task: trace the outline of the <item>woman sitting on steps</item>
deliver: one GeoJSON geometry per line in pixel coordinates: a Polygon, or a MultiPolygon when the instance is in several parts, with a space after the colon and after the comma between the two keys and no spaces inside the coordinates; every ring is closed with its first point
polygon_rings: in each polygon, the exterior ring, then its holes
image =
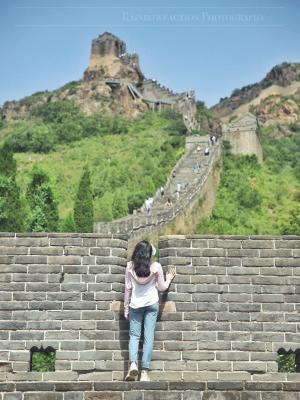
{"type": "Polygon", "coordinates": [[[129,369],[127,374],[125,380],[129,381],[134,380],[138,374],[138,347],[141,334],[143,319],[144,321],[144,335],[143,352],[141,364],[141,374],[140,381],[149,381],[148,371],[150,366],[152,355],[154,339],[155,326],[159,309],[159,300],[158,291],[163,291],[167,290],[176,273],[174,268],[169,269],[166,275],[166,281],[165,281],[161,264],[160,263],[151,261],[151,256],[155,254],[155,249],[150,242],[143,240],[136,245],[132,255],[131,261],[127,263],[125,278],[124,313],[126,319],[130,321],[129,332],[129,369]]]}

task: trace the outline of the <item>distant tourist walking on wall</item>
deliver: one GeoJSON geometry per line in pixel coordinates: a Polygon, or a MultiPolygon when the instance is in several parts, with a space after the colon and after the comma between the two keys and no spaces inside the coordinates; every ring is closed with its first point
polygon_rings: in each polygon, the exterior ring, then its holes
{"type": "Polygon", "coordinates": [[[148,214],[150,214],[153,202],[153,198],[151,197],[149,197],[145,202],[145,207],[148,214]]]}
{"type": "Polygon", "coordinates": [[[181,184],[179,183],[177,183],[176,194],[178,200],[180,196],[181,187],[181,184]]]}
{"type": "Polygon", "coordinates": [[[171,207],[172,206],[172,202],[170,198],[168,198],[165,204],[166,207],[171,207]]]}
{"type": "Polygon", "coordinates": [[[130,381],[135,380],[138,374],[138,350],[143,321],[144,319],[144,334],[143,353],[141,363],[141,372],[140,381],[150,381],[148,373],[152,356],[155,328],[159,307],[159,300],[158,291],[166,291],[176,274],[174,267],[168,270],[165,281],[162,268],[161,263],[151,261],[151,256],[155,254],[156,250],[150,242],[143,240],[136,245],[132,255],[131,261],[127,263],[125,274],[124,317],[130,321],[129,334],[129,368],[125,380],[130,381]]]}
{"type": "Polygon", "coordinates": [[[164,196],[164,188],[162,185],[160,188],[160,192],[161,196],[164,196]]]}
{"type": "Polygon", "coordinates": [[[209,149],[210,148],[206,147],[204,153],[205,156],[208,156],[209,154],[209,149]]]}

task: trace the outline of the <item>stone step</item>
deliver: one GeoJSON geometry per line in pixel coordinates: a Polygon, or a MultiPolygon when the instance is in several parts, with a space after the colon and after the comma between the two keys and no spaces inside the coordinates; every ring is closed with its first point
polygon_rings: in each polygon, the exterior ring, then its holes
{"type": "Polygon", "coordinates": [[[87,375],[83,381],[39,381],[7,381],[1,383],[1,398],[6,399],[38,400],[42,399],[61,400],[109,400],[128,400],[147,399],[164,400],[168,399],[181,400],[203,399],[208,400],[251,400],[258,399],[267,400],[271,399],[290,400],[299,400],[300,384],[299,379],[285,381],[281,374],[269,381],[256,375],[245,379],[240,373],[230,373],[231,379],[217,379],[217,372],[201,372],[194,374],[199,376],[198,380],[192,379],[181,380],[176,377],[182,374],[188,377],[195,372],[182,371],[174,371],[161,374],[159,380],[147,382],[103,381],[89,379],[87,375]],[[164,380],[163,375],[171,377],[164,380]],[[214,380],[208,376],[215,376],[214,380]]]}

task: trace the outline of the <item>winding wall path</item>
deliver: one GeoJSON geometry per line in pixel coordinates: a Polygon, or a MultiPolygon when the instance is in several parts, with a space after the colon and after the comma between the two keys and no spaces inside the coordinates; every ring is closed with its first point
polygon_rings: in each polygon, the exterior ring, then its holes
{"type": "Polygon", "coordinates": [[[148,234],[157,233],[162,228],[171,222],[193,202],[196,198],[200,196],[205,183],[212,172],[214,164],[219,160],[221,152],[221,146],[219,141],[211,147],[208,136],[202,137],[195,138],[187,148],[186,152],[175,166],[176,175],[173,179],[172,172],[165,185],[165,193],[163,197],[159,194],[159,189],[154,197],[152,209],[150,215],[142,209],[138,213],[107,223],[98,222],[94,224],[94,232],[104,234],[127,234],[131,237],[136,237],[148,234]],[[210,149],[210,155],[204,156],[204,150],[207,145],[210,149]],[[181,191],[178,199],[176,189],[179,182],[181,186],[181,191]],[[172,201],[172,206],[166,206],[165,204],[169,197],[172,201]],[[201,164],[198,172],[194,171],[197,163],[201,164]],[[196,149],[200,145],[200,152],[196,149]]]}

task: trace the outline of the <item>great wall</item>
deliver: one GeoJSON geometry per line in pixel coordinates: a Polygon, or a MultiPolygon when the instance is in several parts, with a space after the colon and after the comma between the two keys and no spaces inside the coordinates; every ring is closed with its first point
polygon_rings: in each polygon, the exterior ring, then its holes
{"type": "MultiPolygon", "coordinates": [[[[222,137],[213,145],[208,136],[190,135],[186,136],[186,149],[164,186],[164,197],[157,191],[150,214],[140,209],[124,218],[107,223],[95,222],[94,233],[0,233],[0,327],[0,400],[276,400],[300,400],[300,236],[238,236],[160,235],[170,224],[185,217],[201,198],[210,210],[213,206],[213,177],[222,160],[222,139],[228,140],[235,154],[255,154],[262,163],[262,152],[258,132],[258,122],[252,114],[247,113],[222,126],[222,137]],[[171,265],[176,267],[177,274],[168,291],[160,295],[161,304],[155,337],[155,343],[150,375],[152,382],[124,382],[128,361],[128,322],[123,318],[124,271],[129,254],[128,248],[132,240],[155,234],[159,236],[158,244],[159,261],[165,270],[171,265]],[[55,352],[55,370],[51,372],[32,371],[32,354],[37,351],[55,352]],[[296,373],[278,373],[278,354],[295,353],[296,373]],[[171,206],[166,207],[167,197],[172,201],[171,206]],[[180,193],[176,194],[177,183],[181,185],[180,193]],[[204,155],[205,147],[209,147],[209,155],[204,155]]],[[[138,56],[126,53],[126,44],[113,35],[106,33],[93,41],[90,65],[83,76],[84,83],[101,79],[112,92],[124,89],[136,106],[143,104],[159,112],[164,106],[180,110],[189,133],[199,126],[195,118],[195,97],[193,92],[177,94],[150,79],[145,79],[139,67],[138,56]]]]}
{"type": "Polygon", "coordinates": [[[168,292],[161,294],[161,308],[156,331],[150,382],[124,382],[128,359],[128,323],[123,316],[124,270],[127,259],[127,237],[122,235],[48,233],[0,233],[1,289],[0,400],[98,400],[102,399],[127,400],[141,399],[208,400],[299,400],[300,373],[278,373],[277,356],[282,353],[292,351],[296,354],[297,372],[300,368],[300,315],[299,302],[300,280],[300,237],[244,236],[201,236],[193,235],[161,237],[159,243],[159,259],[164,269],[173,264],[177,270],[177,275],[168,292]],[[55,372],[36,372],[31,370],[31,353],[41,349],[55,352],[55,372]]]}
{"type": "Polygon", "coordinates": [[[139,99],[147,104],[151,109],[160,111],[163,107],[171,107],[177,110],[182,114],[184,123],[189,131],[198,129],[199,125],[195,117],[196,106],[195,97],[195,93],[191,91],[178,94],[167,88],[161,85],[157,81],[150,79],[146,79],[140,69],[138,55],[128,53],[124,42],[111,33],[106,32],[92,41],[90,64],[84,74],[84,80],[89,81],[97,79],[104,79],[106,84],[110,86],[113,90],[120,87],[125,86],[134,100],[139,99]]]}
{"type": "MultiPolygon", "coordinates": [[[[213,183],[212,176],[220,166],[222,154],[222,139],[217,140],[213,145],[208,136],[200,136],[196,135],[186,137],[186,150],[184,154],[174,167],[164,186],[165,191],[163,197],[158,190],[153,199],[153,205],[149,214],[143,207],[132,215],[106,223],[100,222],[94,224],[94,232],[111,234],[120,233],[127,233],[131,239],[136,240],[146,235],[158,235],[162,229],[167,227],[173,222],[183,217],[184,224],[184,214],[190,214],[197,201],[206,202],[205,207],[209,212],[213,208],[217,184],[213,183]],[[178,183],[181,188],[179,196],[175,193],[178,183]],[[212,193],[206,197],[209,185],[212,193]],[[209,148],[209,155],[204,154],[205,148],[209,148]],[[166,202],[169,197],[171,205],[167,207],[166,202]],[[173,171],[177,172],[173,177],[173,171]]],[[[231,123],[222,125],[223,138],[231,143],[233,154],[256,154],[258,162],[262,162],[262,150],[258,134],[258,126],[256,118],[252,114],[248,113],[231,123]]]]}
{"type": "MultiPolygon", "coordinates": [[[[186,137],[186,152],[176,165],[173,170],[165,185],[165,193],[162,198],[158,190],[154,197],[154,203],[149,214],[142,208],[132,215],[107,223],[95,222],[94,227],[94,232],[103,233],[125,233],[135,240],[145,235],[159,234],[162,228],[166,227],[183,215],[187,209],[190,214],[195,204],[196,200],[200,198],[207,203],[206,208],[212,211],[216,184],[212,189],[212,195],[206,198],[207,185],[211,185],[211,177],[220,161],[222,150],[221,140],[212,145],[209,136],[194,135],[186,137]],[[176,197],[176,188],[178,184],[182,187],[179,197],[176,197]],[[171,200],[172,205],[168,207],[164,206],[168,198],[171,200]],[[204,155],[204,151],[207,146],[210,150],[209,155],[204,155]],[[195,164],[201,165],[195,174],[195,164]],[[177,173],[173,178],[173,171],[177,173]]],[[[138,55],[127,53],[125,43],[112,34],[106,32],[93,40],[92,45],[90,64],[84,74],[84,79],[88,81],[98,78],[104,79],[111,88],[118,88],[122,85],[126,86],[133,98],[144,101],[154,110],[160,111],[162,107],[171,107],[180,111],[188,132],[199,129],[200,125],[195,118],[195,92],[187,92],[179,95],[174,93],[169,89],[150,79],[146,79],[140,70],[138,55]],[[127,69],[122,69],[125,64],[127,69]]],[[[229,141],[234,154],[255,154],[259,162],[262,162],[262,150],[258,134],[258,123],[255,116],[248,112],[232,122],[222,125],[222,138],[229,141]]]]}

